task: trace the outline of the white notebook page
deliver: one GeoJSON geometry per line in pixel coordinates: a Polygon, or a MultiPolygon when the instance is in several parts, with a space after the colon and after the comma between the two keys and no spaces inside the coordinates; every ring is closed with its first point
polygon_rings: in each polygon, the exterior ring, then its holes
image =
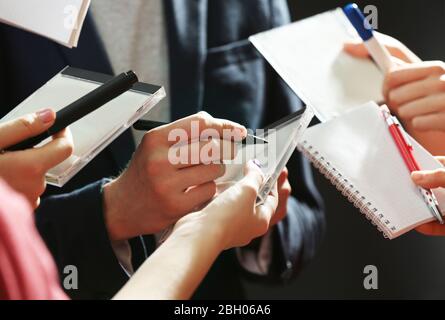
{"type": "Polygon", "coordinates": [[[46,37],[71,48],[77,46],[80,33],[87,12],[90,4],[90,0],[0,0],[0,22],[6,23],[46,37]]]}
{"type": "Polygon", "coordinates": [[[349,22],[341,9],[336,10],[327,12],[281,27],[252,36],[250,40],[291,88],[303,101],[314,109],[315,114],[322,122],[330,119],[350,108],[372,101],[383,101],[381,90],[383,82],[383,76],[374,63],[369,60],[353,58],[342,51],[345,42],[359,39],[358,34],[349,22]]]}
{"type": "MultiPolygon", "coordinates": [[[[354,186],[385,218],[391,222],[388,226],[381,226],[393,237],[398,236],[425,222],[434,220],[417,188],[412,181],[408,170],[391,136],[378,106],[373,102],[350,111],[335,119],[308,129],[305,133],[303,139],[316,150],[354,186]],[[395,231],[387,230],[395,226],[395,231]]],[[[430,154],[412,138],[416,157],[422,169],[434,169],[442,167],[430,154]]],[[[444,189],[436,189],[435,193],[439,200],[442,212],[444,212],[445,196],[444,189]]]]}

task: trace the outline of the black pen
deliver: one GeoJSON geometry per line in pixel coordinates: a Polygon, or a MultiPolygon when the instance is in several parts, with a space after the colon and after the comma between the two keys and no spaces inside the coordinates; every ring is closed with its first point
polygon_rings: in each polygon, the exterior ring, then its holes
{"type": "Polygon", "coordinates": [[[54,124],[45,132],[37,136],[28,139],[13,146],[6,149],[8,151],[15,151],[24,150],[32,148],[48,138],[64,129],[73,123],[84,117],[132,88],[132,87],[138,80],[137,76],[132,70],[114,77],[105,83],[89,93],[67,106],[56,113],[56,119],[54,124]]]}
{"type": "MultiPolygon", "coordinates": [[[[163,122],[147,120],[138,120],[133,126],[134,129],[141,131],[148,131],[161,126],[169,124],[163,122]]],[[[248,134],[246,138],[240,142],[245,145],[248,144],[266,144],[269,142],[268,141],[260,137],[248,134]]]]}

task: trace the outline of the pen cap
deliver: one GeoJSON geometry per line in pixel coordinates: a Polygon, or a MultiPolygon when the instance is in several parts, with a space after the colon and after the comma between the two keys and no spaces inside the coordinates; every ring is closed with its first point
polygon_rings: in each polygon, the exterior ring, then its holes
{"type": "Polygon", "coordinates": [[[363,41],[367,41],[373,37],[373,29],[355,2],[351,4],[349,4],[343,8],[343,11],[362,39],[363,41]]]}

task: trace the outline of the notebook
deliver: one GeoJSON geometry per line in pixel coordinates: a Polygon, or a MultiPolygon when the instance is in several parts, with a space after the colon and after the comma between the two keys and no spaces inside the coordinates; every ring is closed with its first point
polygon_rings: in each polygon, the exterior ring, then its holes
{"type": "Polygon", "coordinates": [[[0,22],[8,24],[40,35],[46,37],[70,48],[77,46],[83,23],[90,5],[90,0],[0,0],[0,22]]]}
{"type": "MultiPolygon", "coordinates": [[[[397,237],[422,224],[435,220],[429,210],[418,190],[413,182],[400,154],[390,135],[388,128],[378,105],[372,102],[345,113],[341,116],[310,128],[306,130],[298,147],[312,162],[338,189],[356,207],[384,233],[385,237],[392,239],[397,237]]],[[[438,161],[413,139],[414,154],[421,168],[428,170],[442,167],[438,161]]],[[[445,189],[437,189],[433,191],[440,204],[441,211],[445,213],[445,189]]]]}
{"type": "Polygon", "coordinates": [[[361,41],[356,31],[341,9],[336,9],[284,26],[252,36],[250,40],[259,51],[290,87],[304,102],[314,110],[316,116],[322,122],[330,119],[349,109],[371,101],[383,101],[382,91],[383,75],[371,60],[359,59],[350,56],[342,51],[344,43],[353,40],[361,41]]]}
{"type": "Polygon", "coordinates": [[[304,132],[307,128],[314,115],[310,108],[304,108],[280,120],[261,130],[257,130],[254,134],[267,140],[268,144],[251,144],[243,145],[237,152],[235,159],[231,161],[225,161],[226,169],[225,175],[217,180],[217,185],[226,187],[241,179],[244,175],[243,171],[244,165],[247,161],[255,159],[259,161],[261,165],[261,169],[264,175],[264,182],[258,194],[257,204],[261,204],[269,194],[296,148],[304,132]]]}
{"type": "MultiPolygon", "coordinates": [[[[47,173],[46,179],[49,184],[61,187],[66,183],[106,147],[131,126],[165,97],[164,87],[141,83],[133,85],[133,89],[119,96],[70,126],[74,142],[74,151],[71,157],[47,173]]],[[[67,67],[6,115],[0,122],[8,121],[43,108],[51,107],[54,111],[58,111],[109,80],[111,76],[75,68],[67,67]]],[[[48,139],[42,143],[47,143],[48,139]]]]}

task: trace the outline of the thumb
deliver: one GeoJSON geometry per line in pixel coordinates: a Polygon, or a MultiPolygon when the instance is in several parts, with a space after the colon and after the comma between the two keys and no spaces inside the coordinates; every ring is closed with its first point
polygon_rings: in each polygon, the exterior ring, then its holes
{"type": "Polygon", "coordinates": [[[369,53],[363,42],[349,42],[344,44],[344,48],[343,48],[345,52],[354,57],[361,58],[366,59],[364,58],[369,58],[369,53]]]}
{"type": "Polygon", "coordinates": [[[445,187],[445,169],[436,169],[438,170],[428,171],[423,171],[413,172],[412,175],[412,179],[417,185],[427,189],[432,189],[441,187],[445,187]]]}
{"type": "Polygon", "coordinates": [[[243,179],[242,179],[240,183],[243,189],[247,189],[253,191],[248,196],[252,195],[255,199],[264,180],[264,176],[260,168],[260,163],[256,160],[252,160],[254,161],[249,161],[245,168],[245,175],[243,179]]]}
{"type": "Polygon", "coordinates": [[[35,113],[26,115],[16,119],[0,124],[0,148],[6,148],[23,141],[28,138],[36,136],[49,129],[54,123],[56,115],[52,109],[44,109],[35,113]]]}
{"type": "MultiPolygon", "coordinates": [[[[369,51],[363,42],[349,42],[344,44],[344,51],[350,55],[354,57],[359,58],[366,59],[370,57],[369,51]]],[[[408,57],[399,47],[388,45],[384,45],[397,64],[409,63],[412,62],[413,57],[408,57]]]]}

